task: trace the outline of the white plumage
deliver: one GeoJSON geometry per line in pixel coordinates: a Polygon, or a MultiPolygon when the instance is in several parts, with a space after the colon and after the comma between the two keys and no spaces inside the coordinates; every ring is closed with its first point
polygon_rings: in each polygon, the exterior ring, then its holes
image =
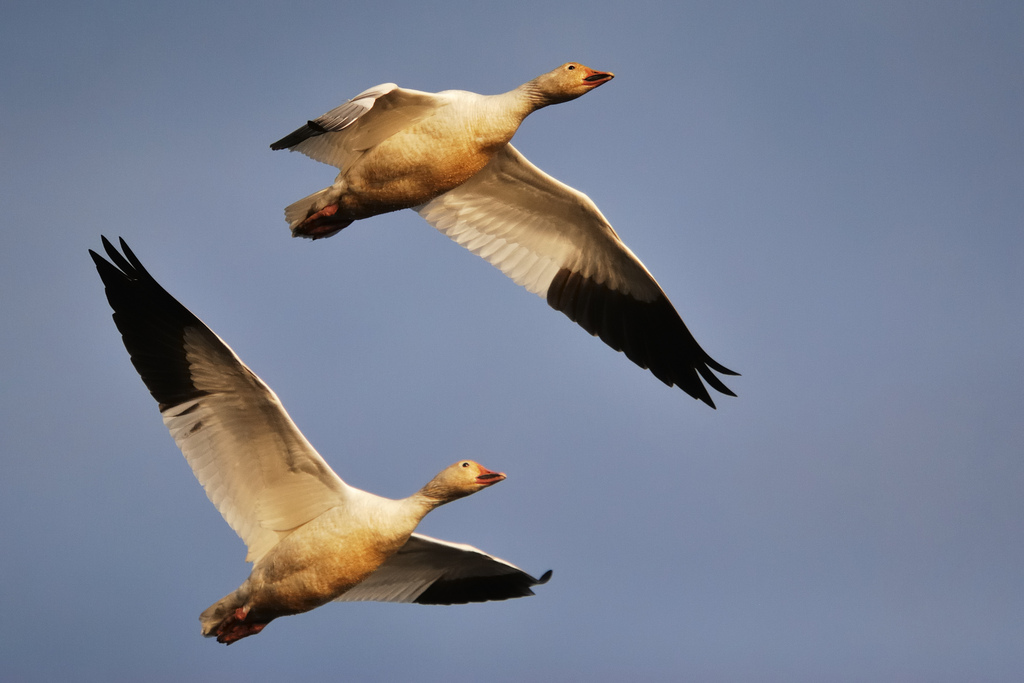
{"type": "Polygon", "coordinates": [[[713,360],[697,343],[651,274],[620,238],[589,197],[539,170],[509,143],[525,116],[545,106],[573,99],[612,79],[613,75],[570,62],[511,91],[491,96],[454,90],[432,93],[403,89],[390,82],[370,89],[271,145],[271,149],[291,149],[340,169],[334,184],[290,205],[284,212],[294,235],[317,239],[333,235],[356,220],[410,207],[441,232],[493,264],[519,285],[545,298],[549,304],[664,381],[715,407],[704,382],[721,393],[734,395],[714,373],[737,374],[713,360]]]}
{"type": "Polygon", "coordinates": [[[90,251],[106,289],[113,316],[132,361],[159,406],[164,422],[212,502],[246,544],[253,571],[241,587],[202,612],[202,634],[229,643],[260,632],[273,618],[303,612],[336,599],[450,604],[496,600],[532,595],[531,587],[549,580],[550,571],[538,580],[516,567],[470,546],[448,543],[412,533],[421,519],[433,508],[502,481],[506,476],[468,460],[450,465],[413,496],[399,500],[387,499],[352,487],[339,478],[296,427],[272,390],[254,374],[215,333],[172,297],[146,271],[122,239],[123,256],[104,238],[103,243],[110,261],[90,251]]]}

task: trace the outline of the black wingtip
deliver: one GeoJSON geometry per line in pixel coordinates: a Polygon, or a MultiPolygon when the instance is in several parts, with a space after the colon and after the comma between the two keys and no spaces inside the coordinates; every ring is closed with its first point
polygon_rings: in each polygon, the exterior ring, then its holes
{"type": "Polygon", "coordinates": [[[732,370],[722,365],[708,356],[705,360],[706,365],[720,374],[734,376],[742,376],[737,372],[732,370]]]}
{"type": "Polygon", "coordinates": [[[308,120],[306,126],[314,133],[318,134],[322,134],[328,132],[328,129],[321,124],[317,121],[313,120],[308,120]]]}
{"type": "Polygon", "coordinates": [[[119,241],[121,252],[104,236],[100,237],[109,261],[93,251],[89,251],[105,288],[107,300],[113,311],[113,319],[134,366],[161,409],[208,393],[197,388],[191,376],[190,364],[183,340],[185,328],[195,328],[217,339],[201,322],[152,278],[122,237],[119,241]]]}
{"type": "Polygon", "coordinates": [[[270,148],[275,151],[291,148],[307,139],[321,135],[329,131],[316,121],[308,121],[306,124],[284,137],[270,145],[270,148]]]}
{"type": "Polygon", "coordinates": [[[516,570],[512,573],[492,576],[479,576],[448,580],[439,580],[433,583],[413,601],[419,604],[450,605],[505,600],[531,596],[535,595],[533,587],[547,583],[552,575],[552,570],[548,570],[538,579],[520,570],[516,570]]]}
{"type": "MultiPolygon", "coordinates": [[[[121,255],[106,236],[101,235],[101,241],[108,258],[113,262],[113,266],[120,270],[126,276],[131,277],[134,268],[125,257],[121,255]]],[[[130,253],[123,238],[119,238],[121,245],[130,253]]],[[[90,250],[93,255],[94,260],[98,259],[106,263],[106,261],[90,250]]]]}
{"type": "Polygon", "coordinates": [[[305,129],[301,128],[271,144],[269,149],[276,151],[287,149],[301,141],[300,133],[305,129]]]}
{"type": "Polygon", "coordinates": [[[659,380],[668,386],[677,386],[685,393],[716,410],[708,386],[724,395],[736,396],[712,371],[735,377],[739,374],[715,361],[701,348],[663,292],[651,301],[641,301],[567,268],[561,268],[549,284],[546,295],[548,304],[563,313],[592,335],[597,335],[612,348],[625,354],[631,361],[648,370],[659,380]]]}

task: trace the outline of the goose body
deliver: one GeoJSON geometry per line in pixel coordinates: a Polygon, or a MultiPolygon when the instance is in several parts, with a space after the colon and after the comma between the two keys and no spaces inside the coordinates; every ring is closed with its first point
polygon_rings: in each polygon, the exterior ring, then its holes
{"type": "Polygon", "coordinates": [[[700,347],[652,275],[620,238],[589,197],[539,170],[509,143],[525,117],[542,107],[575,99],[613,78],[613,74],[595,71],[578,63],[567,63],[504,94],[486,95],[454,90],[432,93],[400,88],[392,82],[373,87],[271,145],[272,150],[289,149],[340,169],[333,185],[290,205],[284,212],[293,235],[315,239],[329,237],[357,220],[410,207],[441,232],[490,262],[521,286],[545,298],[550,305],[665,382],[715,407],[704,382],[723,394],[734,395],[714,373],[737,374],[715,361],[700,347]]]}
{"type": "Polygon", "coordinates": [[[506,476],[465,459],[448,467],[410,497],[398,500],[383,498],[346,484],[327,464],[296,427],[271,389],[249,370],[218,336],[169,294],[149,274],[122,239],[122,255],[104,237],[103,242],[109,261],[90,251],[104,285],[113,316],[132,361],[159,406],[164,421],[212,502],[248,547],[247,561],[254,563],[251,574],[239,588],[201,613],[202,634],[228,644],[259,632],[274,618],[304,612],[333,600],[369,600],[447,604],[496,600],[532,595],[531,586],[548,581],[550,571],[538,580],[508,563],[469,546],[446,542],[413,533],[420,520],[433,508],[502,481],[506,476]]]}

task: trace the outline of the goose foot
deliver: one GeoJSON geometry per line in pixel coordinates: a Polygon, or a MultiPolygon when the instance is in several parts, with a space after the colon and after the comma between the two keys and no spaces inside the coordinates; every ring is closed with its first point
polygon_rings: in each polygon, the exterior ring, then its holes
{"type": "Polygon", "coordinates": [[[229,616],[223,620],[217,630],[217,641],[229,645],[234,642],[243,638],[260,633],[268,623],[244,623],[248,613],[248,608],[244,607],[240,607],[235,610],[234,614],[229,616]]]}
{"type": "Polygon", "coordinates": [[[292,228],[292,237],[304,237],[314,239],[320,239],[329,237],[335,234],[352,223],[352,220],[341,219],[336,215],[339,209],[339,205],[335,204],[326,207],[312,214],[292,228]]]}

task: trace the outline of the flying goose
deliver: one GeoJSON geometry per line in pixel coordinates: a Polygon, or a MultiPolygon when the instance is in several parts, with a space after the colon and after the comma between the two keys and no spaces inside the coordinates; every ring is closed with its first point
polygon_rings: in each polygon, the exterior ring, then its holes
{"type": "Polygon", "coordinates": [[[336,474],[299,431],[272,390],[248,368],[216,334],[158,284],[122,240],[123,255],[102,238],[109,261],[90,250],[114,312],[113,318],[133,363],[159,406],[164,422],[212,502],[248,547],[247,561],[254,564],[249,578],[237,589],[201,613],[202,634],[228,644],[261,631],[273,618],[305,612],[333,600],[451,604],[497,600],[533,595],[531,587],[549,581],[550,570],[538,580],[509,563],[467,545],[451,543],[413,533],[421,519],[434,508],[496,484],[506,477],[468,459],[450,465],[410,497],[395,501],[349,486],[336,474]]]}
{"type": "Polygon", "coordinates": [[[441,232],[494,265],[521,286],[545,298],[550,305],[670,386],[674,385],[713,408],[714,402],[701,380],[723,394],[735,396],[711,370],[732,376],[737,374],[715,361],[700,347],[652,275],[623,242],[589,197],[539,170],[509,143],[525,116],[545,106],[575,99],[612,79],[613,75],[570,62],[503,94],[491,96],[456,90],[431,93],[401,88],[392,82],[375,86],[270,145],[273,150],[288,149],[341,169],[333,185],[288,206],[284,213],[294,236],[316,239],[333,235],[354,221],[410,207],[441,232]]]}

